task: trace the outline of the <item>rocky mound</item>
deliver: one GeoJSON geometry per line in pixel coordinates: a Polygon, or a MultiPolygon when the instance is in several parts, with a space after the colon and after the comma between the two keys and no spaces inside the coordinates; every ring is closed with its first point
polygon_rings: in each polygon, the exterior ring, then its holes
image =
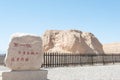
{"type": "Polygon", "coordinates": [[[84,53],[89,54],[103,54],[104,52],[102,46],[102,45],[99,41],[92,33],[84,32],[77,30],[65,30],[67,31],[61,30],[47,30],[42,37],[43,43],[44,52],[52,52],[67,53],[79,53],[83,54],[81,53],[86,54],[84,53]]]}

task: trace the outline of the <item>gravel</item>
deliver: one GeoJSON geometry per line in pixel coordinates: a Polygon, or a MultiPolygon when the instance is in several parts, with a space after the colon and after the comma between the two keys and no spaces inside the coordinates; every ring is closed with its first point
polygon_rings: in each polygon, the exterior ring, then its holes
{"type": "MultiPolygon", "coordinates": [[[[76,66],[72,67],[74,66],[69,67],[65,67],[49,68],[45,68],[43,69],[48,70],[48,80],[120,80],[120,64],[116,64],[112,65],[112,64],[110,65],[106,65],[102,66],[104,65],[86,66],[76,66]]],[[[0,66],[0,72],[4,71],[9,70],[9,69],[2,66],[0,66]]]]}

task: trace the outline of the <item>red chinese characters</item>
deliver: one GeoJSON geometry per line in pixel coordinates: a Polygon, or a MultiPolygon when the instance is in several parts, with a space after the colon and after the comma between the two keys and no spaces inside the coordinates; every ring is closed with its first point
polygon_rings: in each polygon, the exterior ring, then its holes
{"type": "Polygon", "coordinates": [[[31,48],[32,47],[31,44],[23,44],[14,42],[14,44],[13,42],[14,47],[21,47],[19,46],[24,47],[31,48]]]}
{"type": "Polygon", "coordinates": [[[21,51],[18,51],[19,54],[21,54],[21,51]]]}
{"type": "Polygon", "coordinates": [[[19,47],[23,47],[23,48],[21,48],[21,50],[18,50],[17,55],[20,55],[18,57],[13,57],[11,58],[11,62],[28,62],[29,61],[29,56],[33,56],[33,55],[36,55],[37,56],[40,53],[38,51],[33,51],[32,49],[26,49],[26,48],[31,48],[32,47],[31,44],[25,44],[25,43],[17,43],[17,42],[15,42],[13,43],[13,47],[18,47],[19,48],[19,47]],[[24,48],[25,48],[25,49],[24,48]],[[24,50],[23,50],[24,49],[24,50]],[[28,50],[28,51],[27,50],[28,50]]]}
{"type": "Polygon", "coordinates": [[[18,51],[18,54],[25,55],[38,55],[39,53],[38,52],[30,51],[18,51]]]}
{"type": "Polygon", "coordinates": [[[24,61],[29,61],[29,58],[24,58],[24,61]]]}
{"type": "Polygon", "coordinates": [[[11,62],[20,62],[18,61],[24,62],[22,61],[28,62],[29,60],[29,58],[19,57],[13,57],[12,59],[11,57],[11,62]]]}
{"type": "Polygon", "coordinates": [[[26,52],[24,50],[23,52],[24,56],[26,52]]]}
{"type": "Polygon", "coordinates": [[[27,51],[27,55],[31,54],[29,53],[31,52],[27,51]]]}
{"type": "Polygon", "coordinates": [[[18,62],[20,58],[19,57],[15,59],[17,60],[18,62]]]}
{"type": "Polygon", "coordinates": [[[18,47],[18,43],[14,43],[14,47],[18,47]]]}
{"type": "Polygon", "coordinates": [[[12,59],[11,57],[11,61],[15,61],[14,56],[12,59]]]}

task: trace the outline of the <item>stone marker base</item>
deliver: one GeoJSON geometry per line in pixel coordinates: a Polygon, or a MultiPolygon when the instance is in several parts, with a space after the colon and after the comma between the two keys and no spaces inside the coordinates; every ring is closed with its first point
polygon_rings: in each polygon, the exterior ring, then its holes
{"type": "Polygon", "coordinates": [[[15,71],[3,72],[2,75],[2,80],[47,80],[47,76],[48,72],[47,70],[37,70],[35,71],[15,71]]]}

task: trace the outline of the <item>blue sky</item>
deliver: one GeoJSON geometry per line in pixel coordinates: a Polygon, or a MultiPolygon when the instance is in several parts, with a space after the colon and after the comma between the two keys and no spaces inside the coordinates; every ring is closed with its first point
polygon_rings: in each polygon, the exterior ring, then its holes
{"type": "Polygon", "coordinates": [[[99,40],[102,44],[103,43],[120,42],[120,0],[0,0],[0,33],[1,31],[0,38],[0,51],[6,51],[6,50],[8,46],[9,39],[11,34],[18,32],[24,33],[28,33],[40,35],[40,36],[47,30],[55,29],[60,30],[77,29],[82,31],[89,32],[93,33],[99,40]]]}

